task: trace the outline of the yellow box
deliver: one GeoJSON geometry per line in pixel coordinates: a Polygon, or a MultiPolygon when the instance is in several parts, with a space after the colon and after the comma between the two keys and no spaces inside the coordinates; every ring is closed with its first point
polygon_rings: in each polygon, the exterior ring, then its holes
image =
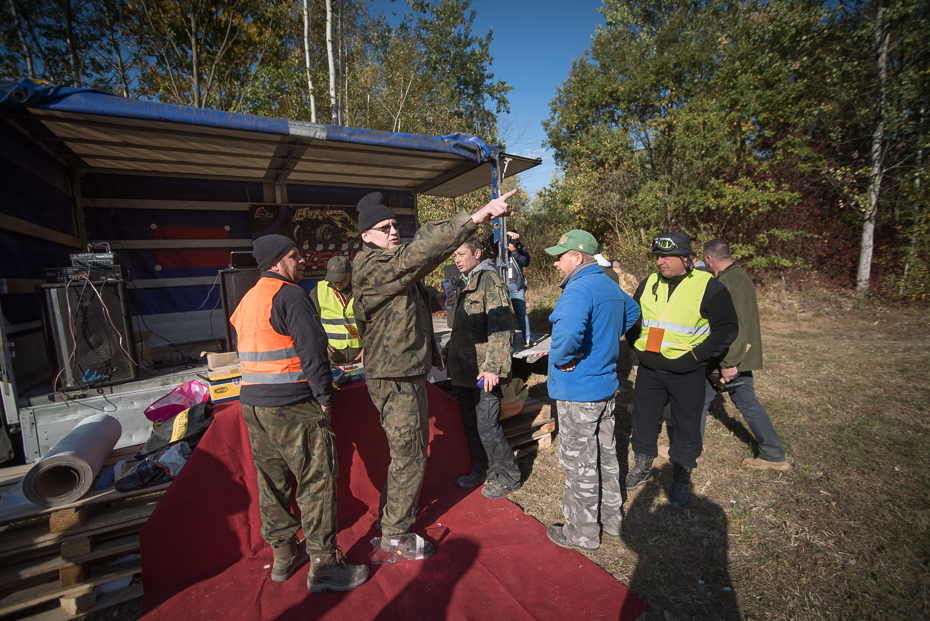
{"type": "Polygon", "coordinates": [[[214,404],[237,400],[239,399],[240,392],[241,374],[235,375],[237,376],[221,379],[209,379],[210,397],[214,404]]]}

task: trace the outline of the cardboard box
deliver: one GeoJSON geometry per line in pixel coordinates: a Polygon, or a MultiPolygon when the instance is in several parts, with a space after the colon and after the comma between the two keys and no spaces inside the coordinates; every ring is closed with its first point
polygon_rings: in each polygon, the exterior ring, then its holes
{"type": "Polygon", "coordinates": [[[241,374],[236,376],[223,379],[209,379],[210,397],[214,404],[222,403],[230,401],[239,400],[240,392],[241,374]]]}
{"type": "Polygon", "coordinates": [[[238,357],[237,352],[228,352],[224,353],[207,353],[208,373],[209,380],[220,380],[241,377],[242,371],[242,367],[238,357]]]}
{"type": "Polygon", "coordinates": [[[236,352],[214,353],[204,352],[200,355],[206,355],[208,367],[207,378],[203,378],[208,382],[211,400],[215,403],[222,403],[239,399],[242,371],[242,367],[236,352]]]}

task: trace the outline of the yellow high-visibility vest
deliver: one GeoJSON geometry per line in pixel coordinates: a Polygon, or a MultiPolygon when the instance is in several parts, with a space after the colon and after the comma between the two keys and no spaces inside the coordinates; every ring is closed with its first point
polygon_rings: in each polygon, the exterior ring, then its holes
{"type": "Polygon", "coordinates": [[[639,302],[642,310],[642,331],[633,346],[640,351],[646,351],[649,328],[664,329],[660,351],[665,358],[674,359],[690,352],[696,346],[705,340],[710,333],[709,321],[700,315],[700,305],[707,285],[712,277],[709,273],[693,269],[676,287],[670,299],[668,293],[668,283],[655,274],[650,275],[639,302]],[[653,295],[653,287],[657,289],[653,295]]]}
{"type": "Polygon", "coordinates": [[[334,288],[329,285],[328,281],[320,280],[317,286],[317,295],[320,307],[320,314],[323,326],[328,336],[329,344],[333,349],[362,348],[362,341],[355,327],[355,321],[351,294],[343,297],[347,300],[344,306],[334,288]]]}

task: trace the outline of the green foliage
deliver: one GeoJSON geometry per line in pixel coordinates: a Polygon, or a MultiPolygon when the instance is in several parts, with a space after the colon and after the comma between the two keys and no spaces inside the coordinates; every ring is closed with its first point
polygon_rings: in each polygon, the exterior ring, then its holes
{"type": "MultiPolygon", "coordinates": [[[[734,6],[721,0],[644,2],[605,0],[602,10],[606,20],[551,102],[551,116],[545,121],[548,141],[563,172],[539,197],[547,219],[571,219],[603,240],[637,270],[643,265],[634,259],[652,236],[664,230],[680,230],[691,235],[695,246],[712,237],[726,237],[748,267],[772,270],[816,269],[843,285],[854,279],[859,231],[870,171],[870,147],[876,120],[875,3],[844,7],[807,0],[753,1],[734,6]]],[[[886,131],[884,203],[902,205],[893,214],[900,224],[897,244],[888,213],[877,227],[877,246],[904,252],[918,277],[926,231],[918,227],[928,202],[906,197],[920,186],[916,169],[924,171],[922,121],[928,92],[928,8],[915,0],[886,2],[885,30],[892,33],[892,74],[884,116],[886,131]]],[[[877,261],[887,271],[893,263],[877,261]]]]}

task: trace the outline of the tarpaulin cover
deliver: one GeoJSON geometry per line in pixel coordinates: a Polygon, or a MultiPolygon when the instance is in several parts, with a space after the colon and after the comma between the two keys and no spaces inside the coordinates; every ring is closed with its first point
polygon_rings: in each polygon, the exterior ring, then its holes
{"type": "Polygon", "coordinates": [[[23,79],[17,82],[10,80],[0,80],[0,112],[33,108],[144,120],[175,122],[209,128],[251,131],[283,136],[293,135],[322,140],[374,146],[394,147],[453,154],[478,162],[489,161],[497,155],[498,148],[487,145],[475,136],[458,133],[441,136],[388,132],[312,123],[178,106],[132,99],[93,89],[64,87],[23,79]]]}
{"type": "MultiPolygon", "coordinates": [[[[478,489],[461,490],[454,479],[468,471],[469,461],[458,405],[438,389],[428,386],[431,421],[430,458],[420,500],[421,512],[413,529],[437,544],[437,555],[425,560],[372,566],[369,581],[349,593],[308,593],[303,569],[284,584],[270,581],[271,549],[260,539],[255,470],[251,459],[248,434],[237,403],[217,406],[215,421],[143,529],[141,536],[145,620],[224,619],[240,620],[343,619],[506,619],[510,620],[636,619],[647,606],[615,579],[578,552],[558,547],[547,540],[544,526],[509,501],[485,499],[478,489]]],[[[339,542],[351,563],[366,563],[377,517],[379,495],[390,459],[379,417],[362,382],[340,390],[334,403],[333,423],[339,460],[338,500],[339,542]]]]}

